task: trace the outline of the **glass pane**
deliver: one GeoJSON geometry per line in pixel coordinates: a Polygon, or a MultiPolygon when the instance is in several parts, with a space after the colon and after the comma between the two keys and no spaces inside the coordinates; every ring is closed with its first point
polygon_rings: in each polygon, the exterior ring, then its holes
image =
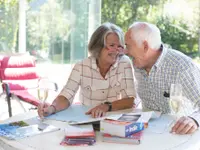
{"type": "MultiPolygon", "coordinates": [[[[36,1],[31,1],[29,4],[29,8],[27,12],[27,49],[32,55],[36,55],[39,61],[43,61],[48,60],[52,61],[54,63],[69,63],[69,62],[73,63],[82,59],[88,56],[87,48],[89,27],[90,28],[89,22],[90,13],[89,15],[90,3],[92,1],[78,0],[38,0],[36,1]],[[82,7],[76,7],[80,5],[82,7]]],[[[96,26],[100,24],[100,19],[97,24],[95,20],[92,23],[96,26]]],[[[101,7],[96,5],[92,7],[101,7]]]]}
{"type": "Polygon", "coordinates": [[[13,1],[12,4],[5,1],[0,1],[0,52],[8,52],[15,51],[15,50],[17,46],[17,35],[16,37],[18,30],[18,23],[17,25],[18,19],[18,1],[13,1]]]}

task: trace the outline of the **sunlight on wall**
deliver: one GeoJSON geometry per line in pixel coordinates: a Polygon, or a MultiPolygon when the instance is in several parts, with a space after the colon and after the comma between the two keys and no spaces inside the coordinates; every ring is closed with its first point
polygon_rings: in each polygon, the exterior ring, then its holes
{"type": "Polygon", "coordinates": [[[172,0],[174,1],[165,4],[164,7],[164,14],[168,15],[172,17],[183,17],[189,21],[193,20],[194,12],[195,14],[194,9],[195,7],[199,7],[198,6],[197,2],[189,2],[186,0],[172,0]]]}

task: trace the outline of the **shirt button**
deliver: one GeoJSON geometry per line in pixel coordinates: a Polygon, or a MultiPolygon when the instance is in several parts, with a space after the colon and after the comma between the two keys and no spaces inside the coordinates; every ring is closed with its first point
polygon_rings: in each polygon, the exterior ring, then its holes
{"type": "Polygon", "coordinates": [[[104,91],[101,92],[104,93],[104,91]]]}

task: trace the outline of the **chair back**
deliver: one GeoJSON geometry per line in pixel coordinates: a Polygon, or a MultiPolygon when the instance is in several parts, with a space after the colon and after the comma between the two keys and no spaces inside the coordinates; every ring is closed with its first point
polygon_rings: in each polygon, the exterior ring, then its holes
{"type": "Polygon", "coordinates": [[[34,57],[33,57],[29,55],[15,55],[13,56],[6,56],[0,57],[0,78],[4,83],[8,83],[9,85],[10,90],[22,90],[36,87],[38,82],[39,76],[37,72],[36,65],[34,57]]]}

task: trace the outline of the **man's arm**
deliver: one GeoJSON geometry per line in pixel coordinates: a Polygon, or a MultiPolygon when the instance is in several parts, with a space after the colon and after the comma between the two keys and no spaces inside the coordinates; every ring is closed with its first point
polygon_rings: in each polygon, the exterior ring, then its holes
{"type": "MultiPolygon", "coordinates": [[[[192,103],[194,107],[196,107],[200,108],[200,72],[199,68],[194,68],[187,70],[180,74],[180,83],[182,84],[183,92],[184,96],[188,99],[189,99],[191,103],[192,103]]],[[[197,125],[199,126],[200,122],[200,111],[196,111],[191,114],[189,114],[190,117],[196,120],[197,125]]],[[[185,109],[187,109],[186,107],[185,109]]]]}
{"type": "MultiPolygon", "coordinates": [[[[181,83],[183,90],[184,96],[192,102],[194,106],[198,106],[199,109],[200,107],[200,72],[199,68],[195,67],[191,67],[191,68],[180,73],[178,79],[180,80],[179,83],[181,83]]],[[[200,122],[200,111],[196,111],[194,112],[188,116],[181,117],[172,128],[171,132],[174,132],[178,134],[189,134],[194,132],[198,129],[200,122]]],[[[187,106],[184,106],[186,107],[182,109],[187,109],[187,106]]]]}

